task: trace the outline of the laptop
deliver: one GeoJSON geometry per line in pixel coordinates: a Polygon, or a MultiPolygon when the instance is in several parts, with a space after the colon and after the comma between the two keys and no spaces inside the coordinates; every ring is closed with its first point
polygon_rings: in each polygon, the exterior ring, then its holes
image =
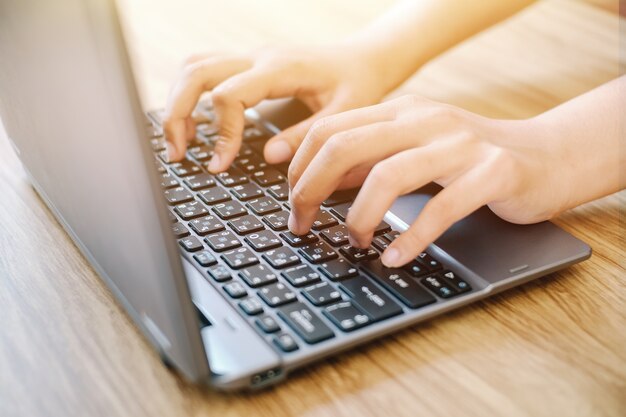
{"type": "Polygon", "coordinates": [[[143,112],[138,97],[115,8],[112,0],[4,0],[0,2],[0,116],[21,161],[39,195],[168,366],[189,380],[223,390],[256,389],[280,382],[294,370],[362,344],[589,258],[590,247],[549,222],[526,226],[507,224],[484,207],[456,224],[405,268],[385,269],[378,259],[382,250],[415,219],[422,207],[439,189],[433,184],[398,199],[379,225],[371,248],[360,251],[348,246],[344,217],[358,190],[337,191],[323,203],[311,233],[295,237],[286,229],[289,208],[286,165],[268,166],[260,155],[266,139],[306,115],[298,103],[269,103],[248,111],[243,146],[232,168],[216,176],[205,170],[217,133],[210,101],[200,101],[195,113],[200,128],[183,161],[169,164],[162,156],[163,142],[160,111],[143,112]]]}

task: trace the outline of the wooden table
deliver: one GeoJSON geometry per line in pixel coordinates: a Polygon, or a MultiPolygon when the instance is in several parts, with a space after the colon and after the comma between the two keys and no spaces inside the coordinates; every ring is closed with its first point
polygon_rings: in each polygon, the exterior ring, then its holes
{"type": "MultiPolygon", "coordinates": [[[[626,194],[614,195],[565,213],[555,222],[593,246],[594,254],[588,261],[457,312],[446,315],[299,372],[279,387],[255,394],[224,395],[186,384],[167,370],[31,188],[18,161],[4,137],[0,141],[0,416],[250,416],[254,415],[359,416],[475,415],[480,416],[617,416],[626,414],[626,295],[623,212],[626,194]]],[[[495,117],[523,118],[540,112],[624,73],[626,53],[619,54],[619,18],[605,9],[570,0],[542,1],[522,14],[473,39],[427,66],[401,88],[401,92],[414,92],[495,117]]],[[[358,29],[389,5],[389,0],[258,1],[179,1],[159,4],[149,0],[125,0],[123,9],[136,68],[146,106],[160,106],[181,59],[190,52],[214,48],[243,50],[265,44],[325,43],[358,29]]]]}

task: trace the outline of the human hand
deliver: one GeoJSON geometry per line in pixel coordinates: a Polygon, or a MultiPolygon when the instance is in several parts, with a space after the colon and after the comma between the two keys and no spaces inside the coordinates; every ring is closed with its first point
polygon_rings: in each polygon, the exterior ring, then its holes
{"type": "Polygon", "coordinates": [[[219,138],[216,144],[215,155],[208,166],[211,172],[222,172],[231,164],[240,147],[244,125],[244,109],[255,105],[265,98],[295,97],[303,101],[314,113],[311,117],[283,131],[268,141],[263,154],[269,163],[281,163],[291,158],[311,125],[321,117],[378,102],[387,92],[362,55],[346,45],[333,48],[289,49],[267,49],[244,55],[202,55],[191,57],[187,62],[169,97],[165,111],[164,128],[168,144],[170,160],[178,160],[184,157],[187,144],[195,135],[195,126],[191,115],[202,93],[210,91],[219,130],[219,138]]]}

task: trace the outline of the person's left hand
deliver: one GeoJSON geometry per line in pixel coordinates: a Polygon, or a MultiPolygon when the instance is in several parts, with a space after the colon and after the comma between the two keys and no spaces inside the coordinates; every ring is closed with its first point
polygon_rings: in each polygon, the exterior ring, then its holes
{"type": "Polygon", "coordinates": [[[296,234],[305,234],[311,226],[321,203],[335,190],[363,185],[348,214],[346,221],[352,246],[363,247],[370,245],[374,230],[396,198],[433,181],[446,188],[428,202],[415,222],[390,245],[381,257],[386,266],[398,267],[413,259],[454,223],[486,204],[501,218],[516,223],[530,223],[545,220],[571,206],[572,182],[572,166],[584,163],[585,149],[571,149],[572,141],[554,134],[550,126],[535,119],[515,121],[489,119],[451,106],[433,102],[416,96],[407,96],[378,105],[349,111],[321,119],[311,128],[293,159],[289,171],[291,214],[288,227],[296,234]]]}

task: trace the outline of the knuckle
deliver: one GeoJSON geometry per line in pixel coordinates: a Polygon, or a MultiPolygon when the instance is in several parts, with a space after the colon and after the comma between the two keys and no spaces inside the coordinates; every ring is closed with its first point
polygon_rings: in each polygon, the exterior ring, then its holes
{"type": "Polygon", "coordinates": [[[325,142],[327,137],[327,133],[330,122],[329,117],[325,117],[315,121],[309,130],[307,136],[307,140],[312,143],[319,144],[325,142]]]}
{"type": "Polygon", "coordinates": [[[309,201],[305,188],[304,188],[300,186],[296,186],[293,190],[291,194],[291,201],[293,205],[298,206],[304,206],[308,205],[309,201]]]}
{"type": "Polygon", "coordinates": [[[346,148],[349,148],[351,143],[353,139],[353,135],[347,132],[340,132],[330,136],[324,145],[324,148],[328,154],[333,155],[340,155],[344,152],[346,148]]]}
{"type": "Polygon", "coordinates": [[[374,183],[373,187],[387,187],[400,177],[398,176],[396,170],[397,169],[391,162],[383,161],[376,164],[372,169],[368,177],[370,181],[374,183]]]}
{"type": "Polygon", "coordinates": [[[211,93],[211,98],[214,106],[223,106],[228,105],[231,101],[231,96],[227,88],[223,87],[216,87],[211,93]]]}
{"type": "Polygon", "coordinates": [[[355,217],[355,215],[349,212],[346,221],[346,225],[350,232],[358,236],[363,236],[367,235],[370,231],[367,225],[363,221],[359,221],[355,217]]]}
{"type": "Polygon", "coordinates": [[[288,168],[288,179],[291,190],[292,189],[294,188],[300,174],[300,171],[296,163],[291,162],[288,168]]]}

